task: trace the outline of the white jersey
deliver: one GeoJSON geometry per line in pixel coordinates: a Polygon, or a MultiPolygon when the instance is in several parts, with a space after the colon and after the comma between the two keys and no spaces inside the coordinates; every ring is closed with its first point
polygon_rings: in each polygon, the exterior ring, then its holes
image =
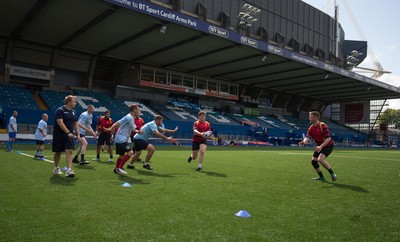
{"type": "Polygon", "coordinates": [[[12,124],[15,130],[16,133],[17,131],[17,121],[15,117],[13,116],[11,116],[9,120],[8,128],[8,132],[13,132],[15,131],[11,128],[11,124],[12,124]]]}
{"type": "MultiPolygon", "coordinates": [[[[87,128],[89,128],[92,124],[93,115],[88,113],[89,112],[85,111],[80,116],[78,120],[78,123],[82,124],[87,128]]],[[[79,128],[79,132],[84,135],[86,132],[86,130],[80,127],[79,128]]]]}
{"type": "Polygon", "coordinates": [[[134,118],[130,113],[128,114],[118,121],[117,121],[120,125],[117,132],[115,136],[115,143],[123,143],[128,142],[132,130],[136,128],[136,126],[134,122],[134,118]]]}
{"type": "Polygon", "coordinates": [[[45,139],[45,138],[42,134],[39,129],[41,129],[46,136],[47,134],[47,122],[43,120],[39,121],[37,129],[35,133],[35,140],[39,140],[44,141],[45,139]]]}

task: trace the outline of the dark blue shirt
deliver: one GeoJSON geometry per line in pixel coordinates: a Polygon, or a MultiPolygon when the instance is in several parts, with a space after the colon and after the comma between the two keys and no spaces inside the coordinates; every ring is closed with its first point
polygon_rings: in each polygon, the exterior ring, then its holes
{"type": "Polygon", "coordinates": [[[74,123],[77,122],[77,118],[76,113],[74,109],[70,110],[69,110],[63,106],[61,107],[60,107],[56,110],[55,115],[54,133],[66,133],[60,127],[57,122],[57,119],[63,119],[63,122],[69,131],[70,132],[72,133],[74,130],[74,123]]]}

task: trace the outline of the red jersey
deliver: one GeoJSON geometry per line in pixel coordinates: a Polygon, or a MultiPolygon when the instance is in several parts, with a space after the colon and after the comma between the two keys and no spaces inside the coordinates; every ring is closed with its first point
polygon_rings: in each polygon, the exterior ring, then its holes
{"type": "MultiPolygon", "coordinates": [[[[142,127],[143,127],[145,123],[143,119],[139,117],[137,119],[135,116],[134,121],[134,122],[136,126],[136,130],[138,130],[142,127]]],[[[136,133],[135,131],[131,131],[131,132],[130,136],[133,137],[136,133]]]]}
{"type": "Polygon", "coordinates": [[[106,131],[105,132],[104,128],[110,128],[113,124],[114,123],[112,119],[110,118],[108,119],[103,116],[102,115],[99,119],[97,124],[99,128],[100,133],[109,133],[109,134],[112,132],[106,131]]]}
{"type": "MultiPolygon", "coordinates": [[[[198,121],[195,121],[193,126],[193,130],[196,130],[201,133],[208,131],[212,130],[211,129],[210,123],[206,121],[202,122],[198,121]]],[[[194,142],[198,142],[202,141],[207,140],[207,139],[197,135],[198,134],[194,134],[193,137],[192,141],[194,142]]]]}
{"type": "MultiPolygon", "coordinates": [[[[315,126],[313,125],[310,126],[307,132],[307,137],[312,137],[317,145],[321,145],[325,140],[325,139],[330,137],[330,133],[329,128],[325,123],[321,122],[319,122],[319,124],[315,126]]],[[[326,146],[328,147],[333,146],[333,140],[331,140],[326,146]]]]}

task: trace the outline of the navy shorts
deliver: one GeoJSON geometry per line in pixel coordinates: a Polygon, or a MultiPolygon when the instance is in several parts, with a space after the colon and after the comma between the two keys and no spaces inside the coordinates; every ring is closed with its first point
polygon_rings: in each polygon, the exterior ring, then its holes
{"type": "Polygon", "coordinates": [[[132,148],[127,144],[129,143],[126,142],[122,143],[117,143],[115,144],[116,148],[116,154],[118,154],[120,156],[124,156],[125,154],[126,153],[132,150],[132,148]]]}
{"type": "Polygon", "coordinates": [[[9,132],[9,138],[16,138],[16,132],[9,132]]]}
{"type": "Polygon", "coordinates": [[[66,150],[72,150],[74,147],[74,140],[73,138],[69,138],[68,135],[63,132],[64,133],[58,133],[54,132],[53,135],[52,151],[55,152],[63,152],[66,150]]]}
{"type": "Polygon", "coordinates": [[[333,146],[328,146],[330,147],[325,146],[320,152],[314,152],[313,157],[315,158],[319,158],[317,157],[321,154],[324,154],[327,158],[330,155],[333,150],[333,146]]]}
{"type": "Polygon", "coordinates": [[[148,145],[149,145],[148,141],[141,139],[134,139],[134,147],[135,151],[139,151],[147,149],[148,145]]]}
{"type": "Polygon", "coordinates": [[[44,141],[42,140],[36,140],[36,144],[39,145],[44,145],[44,141]]]}

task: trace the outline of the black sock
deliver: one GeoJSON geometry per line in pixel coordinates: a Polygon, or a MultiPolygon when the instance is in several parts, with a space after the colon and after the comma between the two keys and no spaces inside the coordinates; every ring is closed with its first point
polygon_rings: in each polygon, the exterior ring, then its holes
{"type": "Polygon", "coordinates": [[[327,171],[331,174],[333,174],[334,173],[332,169],[331,168],[327,171]]]}
{"type": "Polygon", "coordinates": [[[319,176],[320,177],[324,177],[323,173],[321,172],[317,172],[319,176]]]}
{"type": "Polygon", "coordinates": [[[78,159],[78,155],[75,155],[74,160],[77,160],[78,159]]]}
{"type": "Polygon", "coordinates": [[[100,159],[100,155],[99,154],[95,156],[97,157],[95,158],[100,159]]]}
{"type": "Polygon", "coordinates": [[[81,154],[81,161],[84,161],[84,154],[81,154]]]}
{"type": "Polygon", "coordinates": [[[110,159],[113,159],[113,155],[110,155],[110,159]]]}

